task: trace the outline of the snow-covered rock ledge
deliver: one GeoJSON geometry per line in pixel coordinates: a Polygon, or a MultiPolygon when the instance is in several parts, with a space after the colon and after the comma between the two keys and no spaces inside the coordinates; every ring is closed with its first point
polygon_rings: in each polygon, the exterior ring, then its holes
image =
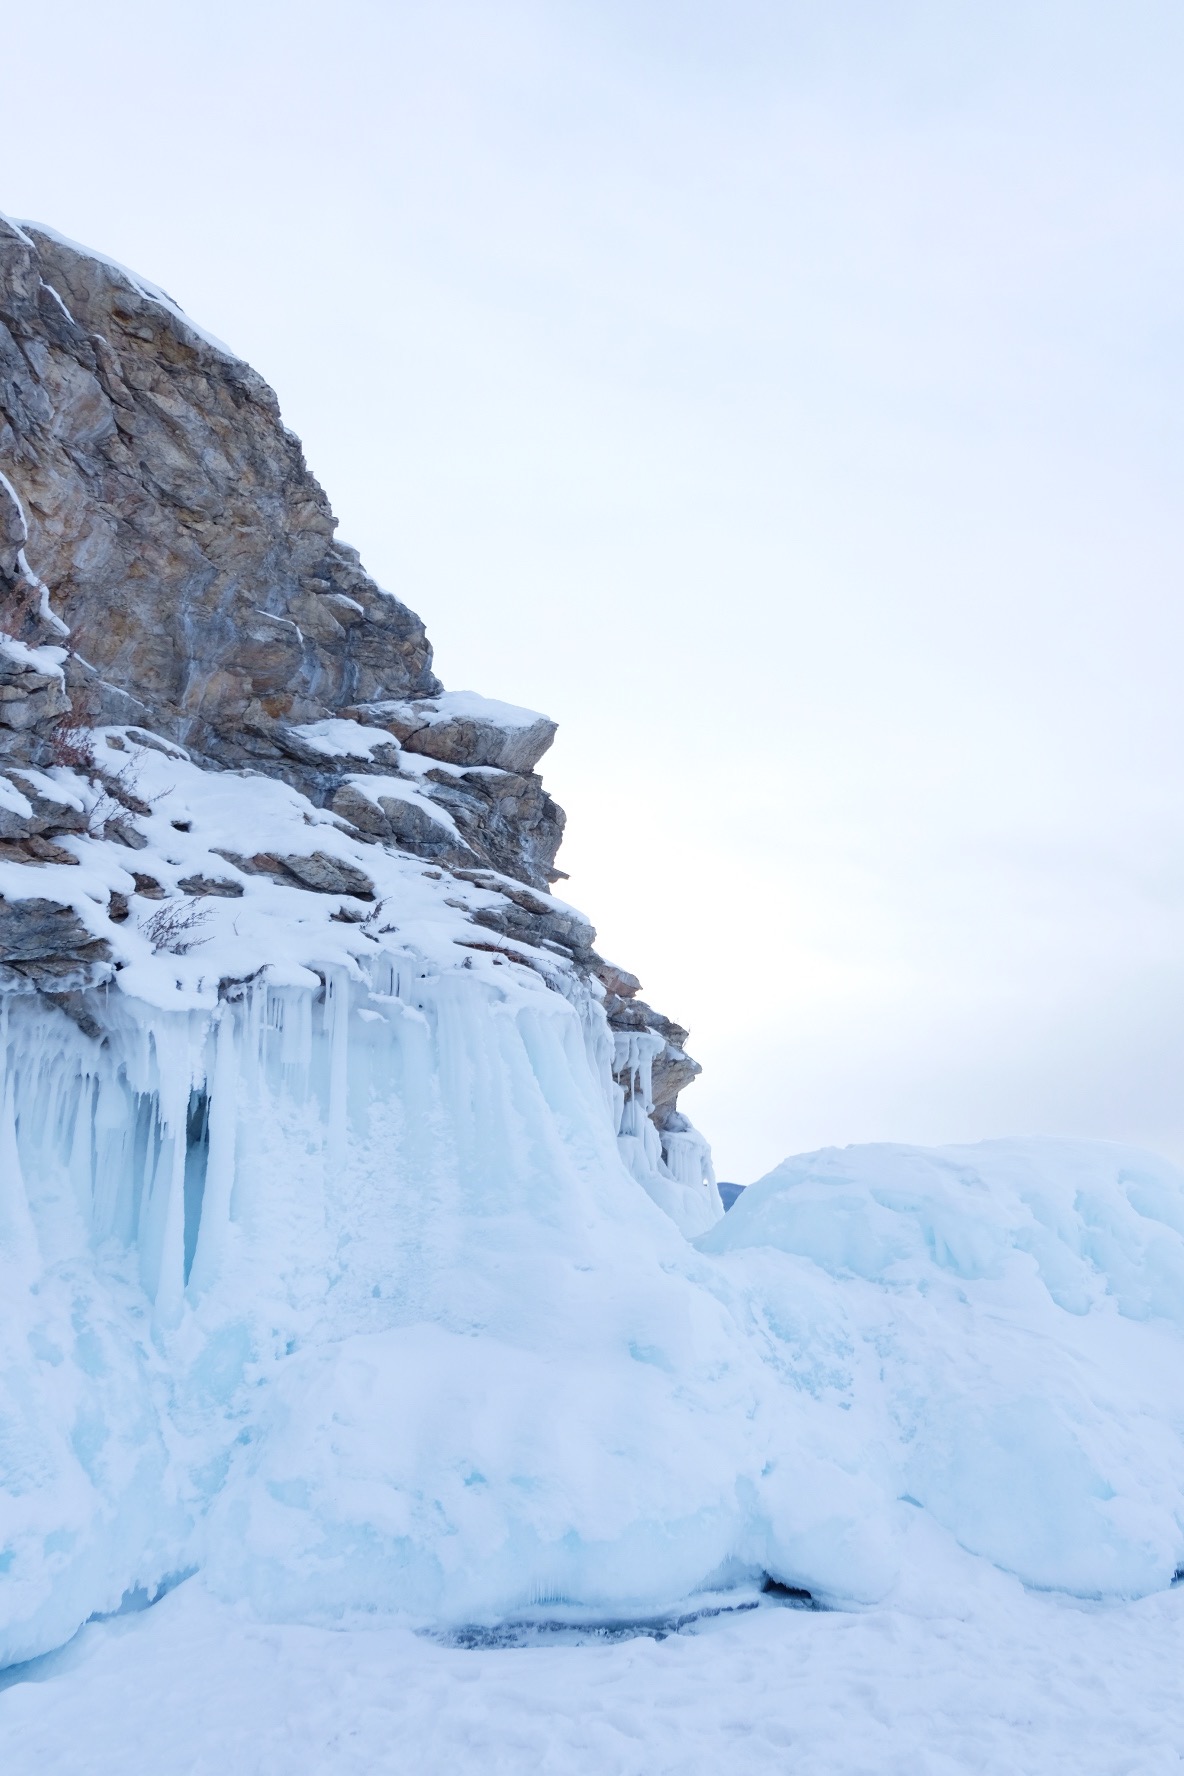
{"type": "Polygon", "coordinates": [[[485,765],[521,774],[532,772],[553,741],[558,725],[544,715],[464,690],[409,702],[394,701],[367,705],[364,714],[392,730],[408,751],[455,764],[485,765]]]}

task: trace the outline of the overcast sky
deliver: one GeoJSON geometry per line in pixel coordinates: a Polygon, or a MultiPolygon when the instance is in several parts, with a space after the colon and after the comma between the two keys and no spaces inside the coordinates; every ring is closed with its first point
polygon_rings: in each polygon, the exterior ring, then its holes
{"type": "Polygon", "coordinates": [[[5,150],[0,209],[48,223],[150,276],[265,374],[368,568],[425,617],[444,683],[544,709],[562,724],[545,778],[570,815],[561,890],[594,918],[605,953],[638,972],[655,1004],[689,1025],[706,1073],[683,1102],[715,1145],[721,1175],[748,1182],[795,1149],[866,1139],[947,1140],[1042,1131],[1136,1140],[1184,1159],[1184,449],[1184,6],[1085,0],[605,0],[39,1],[4,16],[5,150]]]}

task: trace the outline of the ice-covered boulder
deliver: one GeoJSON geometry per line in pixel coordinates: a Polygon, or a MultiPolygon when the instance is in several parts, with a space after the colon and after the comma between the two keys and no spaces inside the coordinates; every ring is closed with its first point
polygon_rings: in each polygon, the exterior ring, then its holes
{"type": "Polygon", "coordinates": [[[1184,1175],[1163,1159],[1109,1144],[1026,1139],[930,1150],[892,1145],[831,1149],[791,1159],[746,1191],[699,1246],[719,1258],[748,1303],[753,1326],[770,1359],[859,1425],[866,1469],[883,1491],[929,1513],[967,1548],[1035,1585],[1087,1595],[1139,1594],[1167,1584],[1184,1558],[1184,1175]]]}

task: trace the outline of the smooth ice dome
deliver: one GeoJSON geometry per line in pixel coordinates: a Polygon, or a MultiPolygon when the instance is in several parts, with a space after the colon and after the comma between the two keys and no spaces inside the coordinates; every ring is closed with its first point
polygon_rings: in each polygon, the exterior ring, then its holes
{"type": "Polygon", "coordinates": [[[849,1413],[882,1490],[926,1510],[966,1548],[1033,1585],[1090,1595],[1138,1595],[1169,1583],[1184,1554],[1184,1175],[1160,1158],[1109,1144],[1027,1139],[930,1150],[890,1145],[827,1150],[789,1160],[748,1191],[699,1246],[719,1256],[749,1295],[755,1328],[769,1351],[794,1365],[801,1383],[849,1413]]]}

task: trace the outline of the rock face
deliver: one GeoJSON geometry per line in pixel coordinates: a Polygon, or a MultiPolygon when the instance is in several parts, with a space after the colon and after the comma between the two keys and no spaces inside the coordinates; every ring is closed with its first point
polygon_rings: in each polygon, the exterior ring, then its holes
{"type": "MultiPolygon", "coordinates": [[[[135,794],[117,773],[98,774],[90,730],[121,727],[143,745],[179,744],[209,769],[244,769],[283,779],[357,838],[410,853],[492,893],[473,920],[498,939],[562,953],[587,981],[599,980],[623,1056],[640,1034],[652,1059],[653,1120],[664,1139],[687,1128],[675,1101],[699,1067],[685,1053],[686,1032],[643,1004],[635,980],[596,956],[592,926],[548,895],[565,820],[535,770],[556,729],[547,718],[472,694],[443,692],[420,617],[369,579],[355,552],[335,539],[336,520],[269,388],[252,369],[194,325],[164,292],[42,227],[0,220],[0,769],[0,861],[36,868],[79,861],[62,839],[90,828],[131,851],[142,845],[135,794]],[[61,787],[62,766],[98,788],[85,811],[61,787]]],[[[98,983],[109,963],[75,914],[33,893],[0,903],[0,986],[63,993],[98,983]]],[[[322,853],[300,858],[265,853],[228,859],[238,870],[366,901],[368,881],[322,853]]],[[[238,893],[233,881],[201,876],[186,889],[195,899],[238,893]]],[[[621,1062],[626,1097],[638,1087],[633,1061],[621,1062]]]]}
{"type": "Polygon", "coordinates": [[[30,898],[12,902],[0,900],[0,988],[21,991],[37,988],[54,993],[98,985],[111,978],[109,945],[94,937],[72,909],[48,899],[30,898]]]}
{"type": "Polygon", "coordinates": [[[0,574],[4,575],[3,627],[22,641],[51,640],[16,556],[30,526],[29,557],[88,668],[77,679],[92,714],[126,722],[149,710],[159,730],[216,757],[253,749],[279,721],[307,722],[351,704],[437,692],[425,630],[416,615],[369,580],[353,551],[334,540],[335,520],[294,436],[283,426],[274,394],[254,371],[200,334],[165,297],[104,260],[81,252],[43,230],[0,225],[0,454],[11,486],[0,509],[0,574]]]}

